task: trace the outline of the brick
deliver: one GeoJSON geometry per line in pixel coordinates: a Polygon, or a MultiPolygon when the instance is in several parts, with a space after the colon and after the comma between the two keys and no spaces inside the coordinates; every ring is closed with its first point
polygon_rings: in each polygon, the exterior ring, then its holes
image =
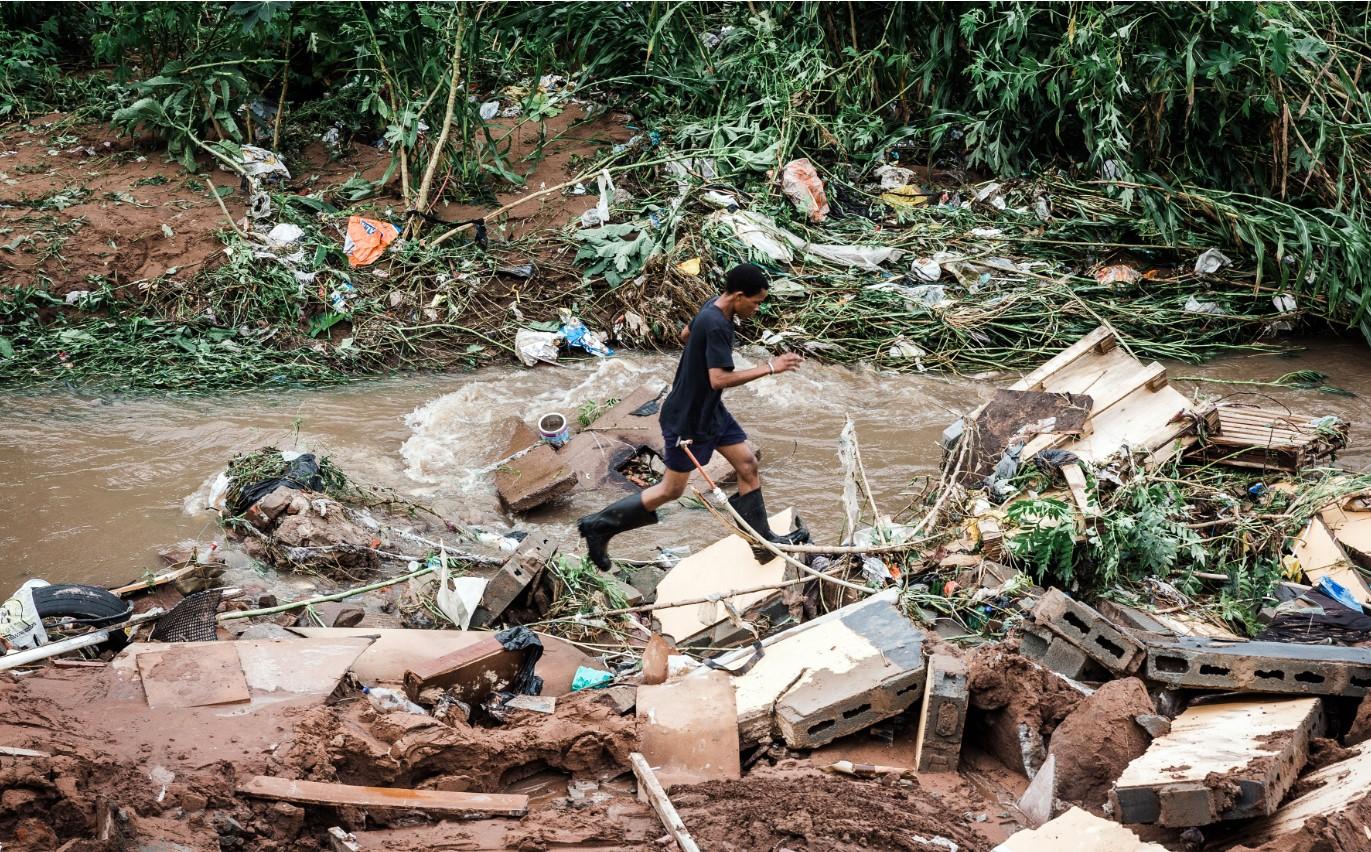
{"type": "Polygon", "coordinates": [[[509,511],[523,512],[548,502],[571,491],[576,485],[576,475],[551,446],[543,443],[535,431],[520,419],[511,417],[495,428],[508,430],[509,440],[496,459],[501,460],[532,447],[528,452],[517,458],[502,462],[494,472],[494,484],[501,500],[509,511]]]}
{"type": "Polygon", "coordinates": [[[1113,795],[1119,819],[1127,823],[1157,823],[1170,827],[1204,826],[1219,821],[1268,815],[1276,811],[1307,760],[1310,740],[1322,731],[1321,702],[1316,698],[1274,698],[1263,700],[1233,700],[1194,705],[1174,720],[1170,732],[1154,740],[1146,752],[1130,763],[1116,781],[1113,795]]]}
{"type": "Polygon", "coordinates": [[[916,743],[915,761],[918,771],[957,771],[969,702],[967,668],[960,659],[946,654],[934,654],[929,657],[916,743]]]}
{"type": "Polygon", "coordinates": [[[926,677],[922,632],[890,601],[864,606],[865,601],[837,610],[838,619],[807,631],[808,624],[796,628],[803,640],[789,646],[784,640],[770,647],[769,655],[794,654],[806,669],[775,703],[775,726],[789,747],[811,749],[903,712],[921,697],[926,677]]]}
{"type": "Polygon", "coordinates": [[[537,578],[547,563],[557,551],[558,542],[550,536],[538,533],[530,533],[489,580],[471,622],[472,628],[483,628],[498,620],[513,603],[537,578]]]}
{"type": "Polygon", "coordinates": [[[1147,652],[1146,675],[1151,680],[1186,688],[1240,690],[1269,693],[1362,696],[1371,688],[1371,649],[1270,642],[1248,642],[1234,643],[1198,638],[1180,638],[1170,643],[1150,645],[1147,652]]]}
{"type": "Polygon", "coordinates": [[[1140,667],[1146,655],[1145,647],[1136,639],[1113,624],[1092,608],[1067,596],[1059,590],[1052,589],[1045,593],[1033,610],[1033,621],[1067,640],[1110,671],[1120,675],[1132,673],[1140,667]]]}

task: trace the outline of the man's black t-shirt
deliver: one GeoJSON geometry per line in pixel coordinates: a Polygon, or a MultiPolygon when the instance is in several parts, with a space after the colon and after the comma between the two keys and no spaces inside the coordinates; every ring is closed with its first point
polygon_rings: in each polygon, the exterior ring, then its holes
{"type": "Polygon", "coordinates": [[[660,420],[663,431],[679,437],[702,442],[711,440],[721,432],[724,421],[724,409],[721,403],[721,391],[712,388],[709,377],[710,368],[718,368],[729,371],[734,369],[732,354],[734,331],[732,322],[715,304],[715,299],[709,299],[690,323],[690,333],[676,373],[670,393],[662,406],[660,420]]]}

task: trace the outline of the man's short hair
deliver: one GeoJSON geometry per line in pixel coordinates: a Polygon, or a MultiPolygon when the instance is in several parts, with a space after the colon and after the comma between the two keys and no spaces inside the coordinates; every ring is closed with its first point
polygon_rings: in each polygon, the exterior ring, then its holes
{"type": "Polygon", "coordinates": [[[757,265],[746,263],[735,266],[726,273],[724,293],[738,292],[747,297],[753,297],[765,290],[769,289],[769,278],[766,272],[757,265]]]}

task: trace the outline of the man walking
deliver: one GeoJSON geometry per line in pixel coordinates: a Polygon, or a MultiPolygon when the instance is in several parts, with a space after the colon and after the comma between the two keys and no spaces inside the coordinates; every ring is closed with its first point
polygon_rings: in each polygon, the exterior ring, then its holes
{"type": "MultiPolygon", "coordinates": [[[[769,541],[790,545],[810,540],[804,527],[780,536],[771,531],[763,498],[756,456],[746,442],[746,434],[721,402],[722,390],[795,369],[804,361],[798,354],[784,353],[760,366],[744,370],[733,369],[734,317],[745,319],[754,315],[769,293],[766,273],[754,264],[737,265],[726,274],[724,293],[707,301],[681,335],[685,347],[670,392],[661,409],[660,420],[665,446],[666,473],[658,484],[617,501],[599,512],[581,518],[577,524],[592,563],[605,572],[612,568],[607,547],[612,536],[658,522],[657,508],[683,495],[695,466],[682,444],[687,445],[701,465],[708,463],[716,449],[737,472],[738,492],[729,501],[742,519],[769,541]]],[[[770,560],[771,552],[754,544],[753,551],[760,562],[770,560]]]]}

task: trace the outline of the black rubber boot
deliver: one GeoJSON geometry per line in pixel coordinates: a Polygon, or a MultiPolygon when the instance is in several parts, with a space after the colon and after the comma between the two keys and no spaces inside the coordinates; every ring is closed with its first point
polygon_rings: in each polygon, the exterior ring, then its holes
{"type": "MultiPolygon", "coordinates": [[[[792,545],[808,543],[810,539],[809,533],[797,516],[796,529],[780,536],[771,530],[761,490],[757,489],[746,494],[735,495],[728,500],[740,517],[760,535],[769,541],[778,544],[792,545]]],[[[765,563],[776,557],[771,551],[757,544],[752,544],[752,552],[758,562],[765,563]]]]}
{"type": "Polygon", "coordinates": [[[598,512],[578,519],[578,529],[581,536],[585,539],[589,558],[601,571],[609,572],[612,568],[607,549],[610,539],[619,533],[658,523],[658,513],[646,509],[639,494],[632,494],[621,499],[598,512]]]}

